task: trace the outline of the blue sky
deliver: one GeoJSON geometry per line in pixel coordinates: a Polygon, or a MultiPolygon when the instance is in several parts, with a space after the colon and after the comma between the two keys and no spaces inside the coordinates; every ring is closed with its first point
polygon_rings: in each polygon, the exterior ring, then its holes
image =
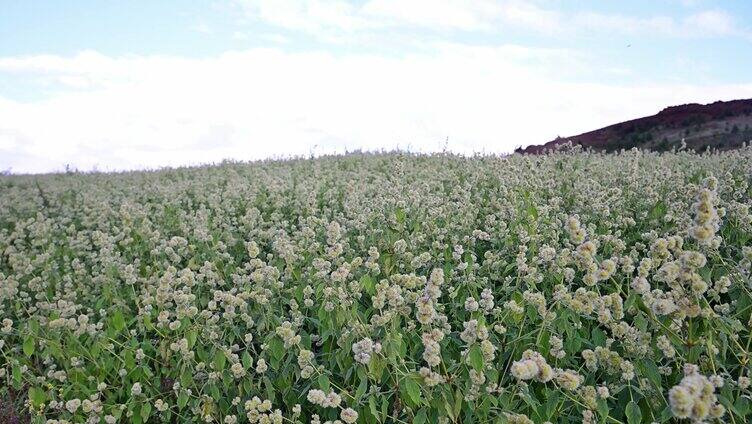
{"type": "Polygon", "coordinates": [[[214,1],[2,1],[0,17],[0,168],[22,173],[61,170],[66,163],[81,169],[129,169],[202,163],[230,158],[242,160],[357,149],[404,148],[420,151],[440,150],[448,138],[449,149],[463,153],[481,152],[498,153],[651,113],[671,104],[752,97],[752,1],[715,2],[699,0],[611,1],[459,0],[218,0],[214,1]]]}

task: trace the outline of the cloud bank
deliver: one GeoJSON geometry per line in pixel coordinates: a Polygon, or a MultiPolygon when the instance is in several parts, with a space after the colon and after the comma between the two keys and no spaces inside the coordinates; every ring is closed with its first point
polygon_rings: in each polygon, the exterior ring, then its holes
{"type": "Polygon", "coordinates": [[[545,3],[519,0],[369,0],[357,5],[343,0],[235,0],[248,17],[287,30],[308,33],[329,41],[345,41],[354,34],[395,28],[484,32],[496,32],[513,28],[553,35],[592,33],[602,31],[633,35],[667,36],[685,38],[737,36],[752,40],[752,32],[742,26],[728,12],[718,9],[700,9],[676,17],[667,15],[633,16],[614,13],[603,13],[588,11],[565,12],[545,7],[545,3]]]}
{"type": "Polygon", "coordinates": [[[23,101],[0,97],[0,169],[11,168],[13,172],[39,172],[62,169],[66,163],[81,169],[118,170],[203,163],[227,159],[248,160],[272,157],[397,148],[426,152],[448,149],[461,153],[506,153],[521,145],[547,141],[558,135],[571,135],[627,118],[656,113],[655,105],[671,105],[683,102],[752,97],[752,85],[698,86],[694,85],[626,86],[567,82],[544,70],[576,65],[571,52],[513,46],[475,47],[453,44],[435,44],[418,53],[389,58],[369,54],[335,55],[317,52],[288,52],[276,49],[252,49],[201,59],[154,56],[112,57],[89,51],[70,57],[46,55],[0,59],[0,73],[30,81],[47,89],[44,98],[23,101]]]}

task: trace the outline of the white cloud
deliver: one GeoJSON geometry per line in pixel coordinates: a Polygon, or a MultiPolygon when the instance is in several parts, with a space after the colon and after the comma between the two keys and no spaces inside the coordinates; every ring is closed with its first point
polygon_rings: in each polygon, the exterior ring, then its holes
{"type": "Polygon", "coordinates": [[[157,56],[112,57],[88,51],[71,57],[43,56],[0,58],[0,75],[27,79],[43,76],[57,82],[58,88],[46,99],[22,102],[0,97],[0,170],[12,167],[15,172],[59,171],[67,162],[82,169],[127,169],[208,162],[231,158],[242,160],[302,154],[340,152],[349,149],[411,148],[420,151],[440,151],[447,136],[450,149],[459,152],[510,152],[515,146],[544,142],[558,135],[570,135],[625,119],[655,113],[657,105],[747,97],[752,97],[752,85],[704,86],[680,85],[648,86],[619,86],[567,83],[555,74],[540,73],[540,69],[559,69],[577,59],[565,51],[528,49],[520,46],[472,47],[455,44],[438,44],[419,53],[390,58],[371,55],[333,55],[315,52],[287,52],[275,49],[254,49],[201,59],[157,56]],[[85,90],[65,78],[88,80],[85,90]]]}
{"type": "Polygon", "coordinates": [[[683,23],[683,27],[684,31],[705,33],[715,35],[736,35],[744,32],[738,29],[732,17],[728,14],[722,11],[714,10],[708,10],[691,15],[686,18],[683,23]]]}
{"type": "Polygon", "coordinates": [[[239,1],[247,13],[271,24],[282,28],[313,32],[317,32],[326,29],[335,29],[348,31],[360,29],[368,26],[368,22],[357,16],[357,8],[349,2],[338,0],[248,0],[250,1],[239,1]]]}
{"type": "Polygon", "coordinates": [[[552,10],[547,10],[537,6],[533,2],[517,1],[511,1],[503,3],[501,16],[503,19],[503,24],[512,25],[546,33],[553,33],[577,29],[571,26],[568,22],[565,15],[559,12],[552,10]]]}
{"type": "Polygon", "coordinates": [[[194,26],[192,29],[197,32],[208,35],[213,34],[213,30],[207,24],[202,22],[194,26]]]}
{"type": "Polygon", "coordinates": [[[448,29],[471,31],[492,31],[500,24],[512,25],[550,32],[560,28],[561,18],[557,12],[545,10],[529,2],[518,0],[501,1],[489,0],[369,0],[359,6],[343,0],[236,0],[250,17],[289,30],[308,32],[327,38],[341,33],[350,34],[359,31],[395,28],[431,29],[435,30],[448,29]]]}
{"type": "Polygon", "coordinates": [[[500,9],[494,2],[483,0],[473,1],[451,0],[418,0],[406,2],[399,0],[369,0],[363,7],[361,11],[363,15],[367,16],[371,19],[383,19],[383,25],[428,27],[449,28],[465,30],[487,30],[491,28],[494,18],[499,15],[500,9]]]}
{"type": "Polygon", "coordinates": [[[726,36],[738,36],[746,38],[750,38],[750,33],[738,26],[732,16],[725,12],[718,10],[707,10],[688,15],[679,19],[666,16],[656,16],[644,18],[620,15],[611,15],[589,12],[579,13],[573,16],[572,23],[575,27],[637,35],[643,34],[648,35],[659,35],[684,38],[692,38],[726,36]]]}
{"type": "Polygon", "coordinates": [[[738,36],[752,40],[752,32],[739,26],[731,15],[721,10],[703,10],[689,15],[676,17],[661,15],[642,17],[584,11],[564,12],[539,6],[539,2],[523,0],[369,0],[359,5],[342,0],[236,0],[250,17],[286,30],[306,32],[326,41],[342,42],[358,33],[382,31],[395,28],[414,30],[454,30],[492,32],[502,32],[510,27],[550,34],[610,33],[655,35],[686,38],[724,36],[738,36]]]}
{"type": "Polygon", "coordinates": [[[272,33],[268,34],[262,34],[260,38],[271,43],[276,44],[286,44],[290,43],[290,39],[280,34],[277,34],[272,33]]]}

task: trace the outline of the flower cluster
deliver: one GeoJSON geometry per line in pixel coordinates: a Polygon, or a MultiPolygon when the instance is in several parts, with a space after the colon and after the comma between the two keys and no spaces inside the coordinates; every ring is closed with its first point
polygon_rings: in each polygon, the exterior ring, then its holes
{"type": "Polygon", "coordinates": [[[332,424],[404,422],[642,422],[684,419],[696,422],[751,422],[752,354],[752,148],[699,154],[682,150],[660,154],[633,150],[604,155],[572,147],[547,154],[467,157],[444,154],[366,153],[142,172],[0,176],[0,422],[95,423],[166,422],[332,424]]]}
{"type": "Polygon", "coordinates": [[[381,352],[381,344],[377,342],[375,343],[369,338],[365,338],[352,344],[352,350],[354,354],[354,359],[358,362],[362,364],[368,364],[370,361],[373,354],[377,354],[381,352]]]}
{"type": "MultiPolygon", "coordinates": [[[[687,364],[684,368],[685,375],[679,384],[671,388],[669,392],[669,398],[671,409],[674,415],[679,418],[690,418],[695,422],[704,422],[710,418],[721,418],[725,413],[725,408],[719,403],[715,393],[716,387],[710,379],[698,373],[698,368],[693,365],[687,364]]],[[[722,378],[718,381],[722,382],[722,378]]]]}
{"type": "Polygon", "coordinates": [[[520,380],[529,380],[534,379],[537,381],[545,383],[553,378],[554,374],[552,367],[548,365],[545,359],[540,353],[530,350],[526,350],[522,355],[521,359],[512,363],[510,370],[513,376],[520,380]]]}

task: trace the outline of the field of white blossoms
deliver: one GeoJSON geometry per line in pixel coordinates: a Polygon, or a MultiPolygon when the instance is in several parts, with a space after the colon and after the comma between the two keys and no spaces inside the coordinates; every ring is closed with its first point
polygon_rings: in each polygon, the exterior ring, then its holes
{"type": "Polygon", "coordinates": [[[1,177],[0,187],[0,423],[184,423],[531,423],[748,422],[752,420],[751,379],[752,148],[716,154],[628,152],[609,156],[572,150],[543,156],[463,157],[448,155],[366,154],[146,172],[1,177]]]}

